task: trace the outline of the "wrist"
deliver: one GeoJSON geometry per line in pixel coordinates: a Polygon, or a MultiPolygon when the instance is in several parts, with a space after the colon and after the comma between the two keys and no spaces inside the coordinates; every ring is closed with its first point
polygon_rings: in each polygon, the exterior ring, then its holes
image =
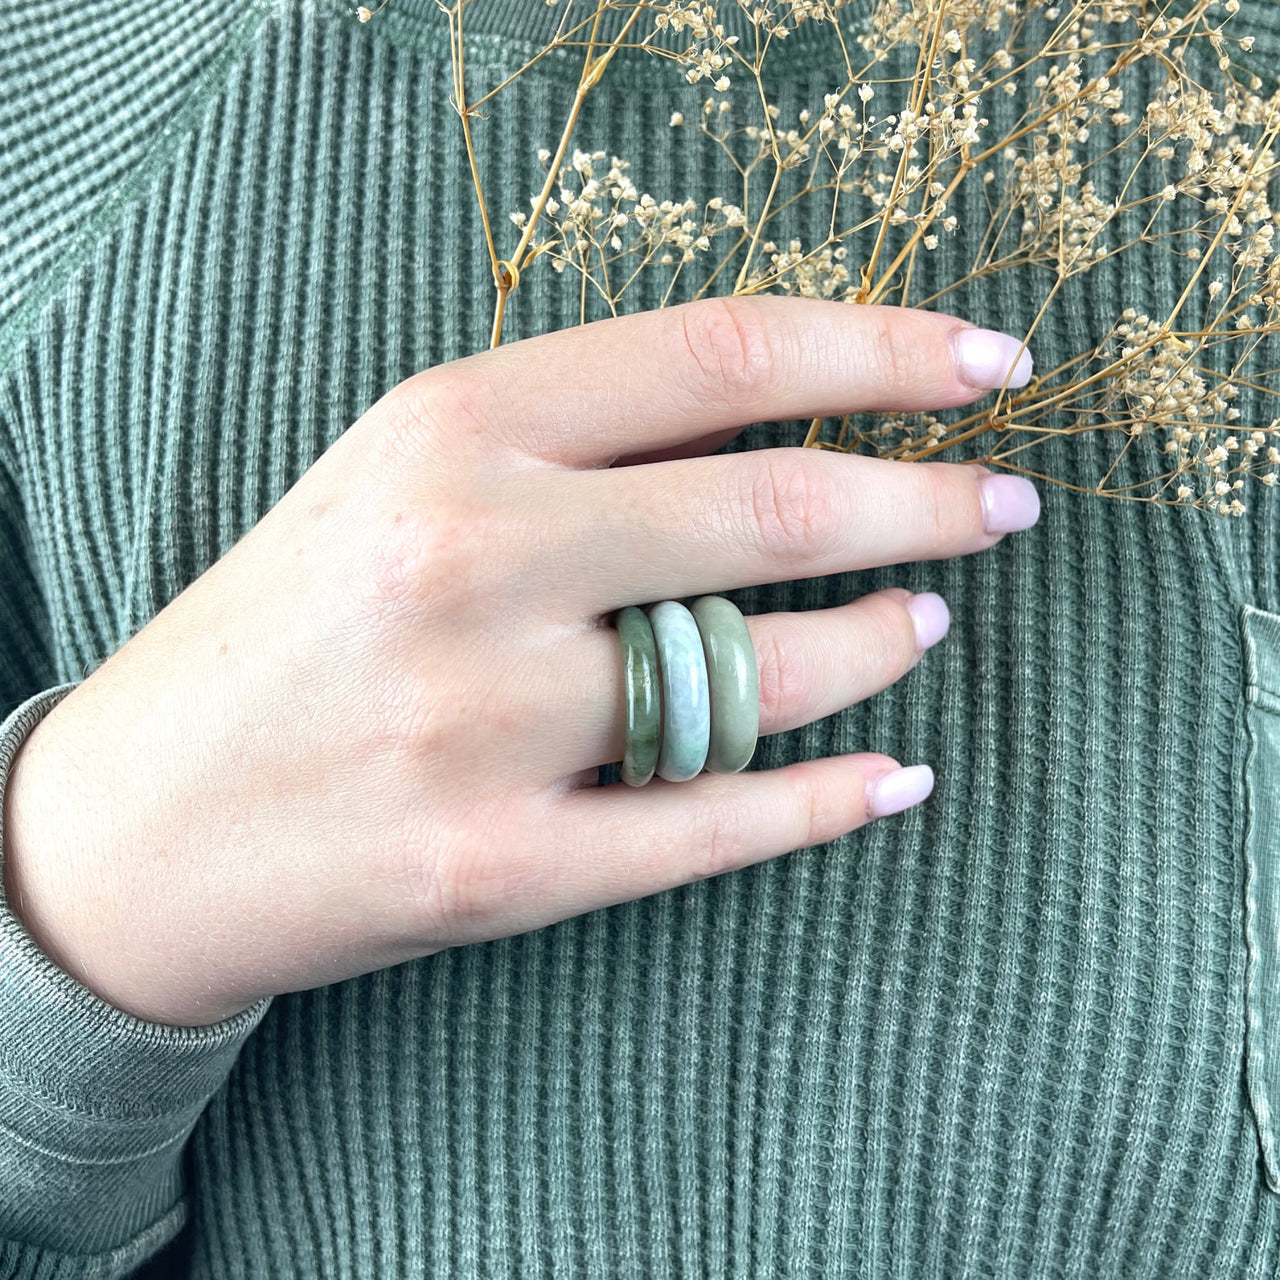
{"type": "Polygon", "coordinates": [[[3,888],[8,907],[42,952],[62,969],[101,998],[107,998],[94,984],[93,965],[82,955],[83,913],[91,898],[88,886],[68,863],[68,855],[81,843],[76,831],[75,794],[70,788],[58,788],[51,778],[53,771],[48,746],[54,721],[48,717],[38,724],[21,744],[9,770],[3,796],[3,888]]]}
{"type": "Polygon", "coordinates": [[[116,851],[125,848],[106,799],[108,788],[98,789],[103,803],[93,806],[83,770],[60,749],[58,734],[72,709],[42,719],[19,746],[3,786],[2,843],[3,890],[9,909],[42,953],[94,996],[122,1012],[145,1021],[175,1025],[207,1025],[239,1013],[253,1002],[222,1001],[173,981],[183,968],[164,958],[161,931],[147,924],[148,919],[172,919],[171,913],[155,914],[161,875],[152,875],[139,885],[129,879],[129,862],[116,851]]]}

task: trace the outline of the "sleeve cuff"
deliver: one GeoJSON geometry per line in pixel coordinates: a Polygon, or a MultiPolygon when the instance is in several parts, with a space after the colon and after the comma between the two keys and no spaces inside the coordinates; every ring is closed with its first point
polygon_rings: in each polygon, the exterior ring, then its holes
{"type": "Polygon", "coordinates": [[[0,1239],[0,1275],[6,1280],[122,1280],[137,1273],[137,1269],[155,1255],[177,1236],[188,1220],[190,1209],[189,1200],[183,1199],[173,1206],[163,1217],[123,1244],[95,1253],[74,1253],[58,1251],[16,1241],[0,1239]]]}

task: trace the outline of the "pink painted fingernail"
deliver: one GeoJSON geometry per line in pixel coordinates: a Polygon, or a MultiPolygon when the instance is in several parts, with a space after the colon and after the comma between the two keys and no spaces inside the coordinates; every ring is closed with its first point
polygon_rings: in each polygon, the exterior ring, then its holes
{"type": "Polygon", "coordinates": [[[940,640],[949,628],[950,614],[944,599],[936,593],[926,592],[913,595],[906,603],[906,608],[912,619],[915,631],[917,649],[922,652],[940,640]]]}
{"type": "Polygon", "coordinates": [[[978,477],[984,528],[987,533],[1001,533],[1024,530],[1038,522],[1041,508],[1039,494],[1034,484],[1024,477],[1004,474],[986,474],[978,477]]]}
{"type": "Polygon", "coordinates": [[[934,775],[930,765],[916,765],[897,769],[868,784],[868,810],[872,818],[883,817],[903,810],[925,799],[933,791],[934,775]]]}
{"type": "Polygon", "coordinates": [[[971,327],[955,331],[952,336],[952,345],[958,373],[964,381],[977,388],[994,389],[1007,385],[1012,388],[1024,387],[1030,380],[1033,368],[1032,356],[1019,340],[1000,331],[971,327]]]}

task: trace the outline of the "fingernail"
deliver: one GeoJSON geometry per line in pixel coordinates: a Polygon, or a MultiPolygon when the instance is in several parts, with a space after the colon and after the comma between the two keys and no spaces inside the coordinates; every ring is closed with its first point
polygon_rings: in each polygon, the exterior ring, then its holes
{"type": "Polygon", "coordinates": [[[1032,376],[1033,362],[1029,350],[1023,350],[1020,340],[999,331],[970,327],[954,331],[952,338],[954,356],[959,376],[972,386],[992,390],[1006,385],[1006,375],[1009,374],[1007,385],[1015,388],[1025,386],[1032,376]]]}
{"type": "Polygon", "coordinates": [[[896,769],[868,784],[868,811],[873,818],[883,817],[903,810],[925,799],[932,791],[934,784],[934,773],[929,765],[918,765],[896,769]]]}
{"type": "Polygon", "coordinates": [[[999,474],[980,475],[979,482],[984,528],[987,533],[1001,533],[1023,530],[1035,524],[1040,516],[1040,499],[1035,486],[1024,477],[999,474]]]}
{"type": "Polygon", "coordinates": [[[915,631],[917,649],[922,652],[937,642],[948,631],[950,620],[949,609],[942,597],[935,592],[925,592],[913,595],[907,602],[906,607],[912,619],[915,631]]]}

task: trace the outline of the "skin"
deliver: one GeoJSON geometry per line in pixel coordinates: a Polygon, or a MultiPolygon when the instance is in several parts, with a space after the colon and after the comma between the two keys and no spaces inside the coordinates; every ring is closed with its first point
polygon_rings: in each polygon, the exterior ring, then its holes
{"type": "MultiPolygon", "coordinates": [[[[141,1019],[177,1025],[212,1024],[271,994],[313,988],[466,943],[499,938],[831,840],[868,822],[867,783],[898,767],[892,756],[858,753],[682,782],[597,787],[598,765],[622,759],[623,658],[609,618],[620,606],[986,550],[1006,536],[983,531],[976,465],[902,462],[790,446],[708,457],[747,423],[867,410],[925,410],[970,403],[987,393],[958,379],[949,339],[965,321],[920,310],[765,296],[708,300],[559,331],[422,371],[390,390],[336,441],[253,529],[70,693],[27,737],[11,774],[5,809],[4,889],[30,934],[54,961],[102,999],[141,1019]]],[[[749,617],[760,673],[762,737],[825,717],[890,685],[920,661],[904,590],[893,587],[826,610],[749,617]]]]}

